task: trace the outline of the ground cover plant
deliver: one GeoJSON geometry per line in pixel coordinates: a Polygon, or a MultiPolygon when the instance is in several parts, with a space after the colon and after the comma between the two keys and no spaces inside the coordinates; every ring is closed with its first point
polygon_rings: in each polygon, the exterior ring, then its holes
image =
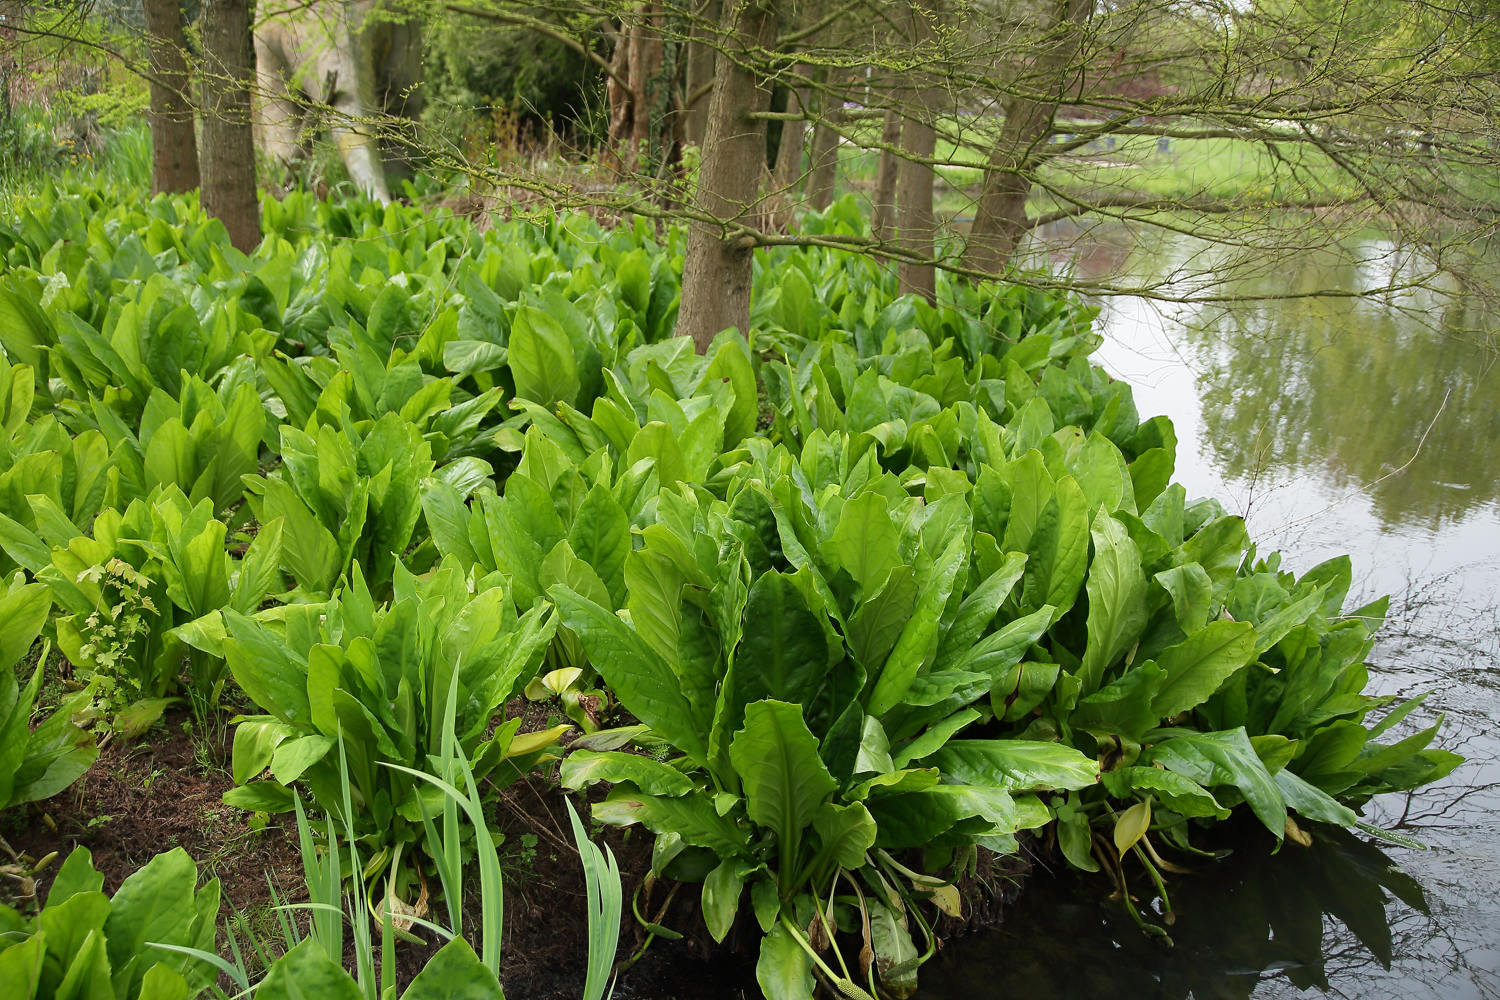
{"type": "MultiPolygon", "coordinates": [[[[1345,610],[1352,568],[1338,559],[1296,577],[1254,549],[1239,518],[1171,483],[1176,439],[1165,418],[1140,419],[1128,388],[1090,364],[1092,313],[1076,301],[1014,286],[942,279],[935,304],[899,295],[877,262],[819,248],[779,248],[759,255],[751,330],[724,332],[703,355],[673,333],[683,236],[639,223],[610,230],[579,216],[479,229],[443,211],[296,195],[265,202],[265,242],[245,256],[189,203],[76,182],[29,196],[0,235],[0,568],[7,576],[0,654],[12,683],[0,753],[20,763],[15,803],[57,792],[89,765],[93,744],[78,723],[137,739],[175,698],[235,727],[230,802],[261,813],[313,806],[324,821],[304,826],[326,907],[350,898],[417,917],[495,853],[483,799],[535,767],[593,796],[592,821],[651,831],[654,876],[694,887],[706,933],[723,942],[738,923],[755,943],[759,987],[772,1000],[810,996],[820,979],[849,995],[909,995],[936,944],[935,915],[963,912],[954,884],[983,851],[1011,855],[1033,833],[1081,869],[1105,869],[1131,910],[1128,879],[1142,874],[1165,896],[1172,855],[1195,856],[1204,826],[1244,812],[1280,843],[1321,823],[1355,827],[1369,797],[1434,781],[1459,763],[1413,722],[1421,699],[1394,706],[1365,694],[1367,653],[1384,605],[1345,610]],[[505,704],[523,691],[559,716],[524,732],[505,704]],[[34,703],[63,688],[74,690],[33,730],[34,703]]],[[[292,940],[260,990],[275,997],[295,964],[332,977],[328,927],[321,945],[292,940]]],[[[494,978],[496,956],[450,945],[430,976],[494,978]]],[[[806,222],[817,233],[856,235],[864,224],[850,200],[806,222]]]]}

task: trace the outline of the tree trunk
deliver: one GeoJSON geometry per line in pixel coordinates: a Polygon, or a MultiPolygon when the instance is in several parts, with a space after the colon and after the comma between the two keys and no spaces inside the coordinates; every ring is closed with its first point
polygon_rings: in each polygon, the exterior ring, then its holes
{"type": "Polygon", "coordinates": [[[232,244],[244,253],[252,252],[261,239],[255,172],[255,156],[250,113],[250,85],[255,73],[251,31],[251,0],[204,0],[202,7],[202,34],[205,53],[201,203],[206,211],[226,224],[232,244]]]}
{"type": "Polygon", "coordinates": [[[622,171],[654,173],[669,151],[671,141],[668,120],[670,84],[662,76],[665,48],[662,33],[663,16],[660,3],[648,2],[635,5],[622,19],[610,65],[620,79],[611,76],[605,85],[610,106],[610,141],[622,171]]]}
{"type": "MultiPolygon", "coordinates": [[[[804,176],[803,159],[806,122],[802,120],[785,120],[781,124],[776,160],[770,185],[769,199],[773,204],[774,228],[785,231],[791,224],[797,189],[804,176]]],[[[786,110],[790,113],[806,113],[809,93],[807,88],[798,88],[790,93],[786,110]]]]}
{"type": "Polygon", "coordinates": [[[682,117],[682,138],[685,143],[699,146],[703,144],[710,93],[715,70],[716,52],[712,37],[721,18],[722,0],[705,0],[695,7],[687,48],[682,117]]]}
{"type": "MultiPolygon", "coordinates": [[[[912,259],[903,257],[898,266],[898,288],[901,294],[916,293],[930,302],[935,300],[935,268],[929,262],[935,257],[935,221],[933,205],[934,170],[930,163],[936,149],[936,134],[933,119],[943,92],[931,82],[929,71],[918,67],[913,103],[903,125],[901,146],[906,156],[899,159],[896,169],[898,244],[912,259]]],[[[929,45],[935,37],[934,23],[940,13],[940,0],[912,5],[912,38],[918,46],[929,45]]]]}
{"type": "Polygon", "coordinates": [[[721,330],[731,327],[748,332],[753,242],[735,231],[736,225],[755,212],[759,185],[765,170],[765,120],[750,117],[770,107],[771,85],[748,66],[758,50],[765,51],[774,45],[777,26],[776,0],[751,0],[726,6],[721,24],[726,50],[714,78],[708,111],[699,181],[694,200],[695,213],[704,217],[691,220],[686,243],[681,301],[676,334],[691,337],[701,353],[721,330]]]}
{"type": "Polygon", "coordinates": [[[966,266],[994,274],[1004,268],[1029,228],[1026,204],[1031,186],[1030,174],[1047,139],[1062,98],[1083,80],[1083,66],[1074,62],[1081,48],[1082,27],[1094,5],[1094,0],[1057,0],[1058,12],[1052,28],[1053,37],[1035,61],[1030,75],[1035,82],[1025,88],[1046,94],[1041,101],[1021,94],[1008,101],[1001,133],[987,163],[983,190],[962,260],[966,266]]]}
{"type": "Polygon", "coordinates": [[[879,155],[878,166],[872,201],[872,235],[882,243],[892,239],[895,230],[896,186],[899,158],[895,151],[900,142],[902,129],[901,117],[894,108],[886,111],[882,124],[881,139],[882,148],[879,155]]]}
{"type": "Polygon", "coordinates": [[[149,117],[153,154],[152,193],[180,193],[199,187],[199,171],[193,109],[189,96],[190,77],[179,0],[145,0],[144,13],[148,39],[148,63],[151,75],[149,117]]]}
{"type": "MultiPolygon", "coordinates": [[[[800,120],[785,120],[782,124],[773,179],[775,190],[788,196],[801,180],[803,175],[803,141],[807,122],[800,120]]],[[[787,112],[805,114],[808,106],[808,88],[798,88],[792,92],[787,103],[787,112]]]]}
{"type": "Polygon", "coordinates": [[[807,184],[807,200],[810,207],[817,211],[826,210],[831,204],[834,196],[838,159],[840,136],[835,127],[843,115],[839,100],[825,92],[822,101],[823,110],[814,126],[810,154],[810,171],[807,184]]]}

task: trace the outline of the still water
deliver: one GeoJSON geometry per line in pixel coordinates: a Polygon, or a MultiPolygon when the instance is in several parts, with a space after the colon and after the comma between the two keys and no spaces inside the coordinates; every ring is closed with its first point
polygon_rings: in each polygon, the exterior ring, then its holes
{"type": "MultiPolygon", "coordinates": [[[[1133,385],[1140,414],[1171,416],[1179,435],[1178,478],[1193,496],[1212,495],[1245,518],[1262,552],[1282,550],[1285,568],[1300,572],[1342,552],[1353,556],[1359,599],[1391,594],[1391,615],[1372,655],[1372,685],[1378,693],[1405,696],[1431,691],[1423,709],[1447,717],[1442,742],[1469,761],[1437,786],[1372,802],[1365,817],[1427,844],[1426,851],[1324,834],[1310,850],[1291,845],[1272,857],[1269,837],[1241,841],[1230,860],[1169,882],[1177,915],[1171,949],[1145,938],[1096,882],[1062,873],[1033,878],[1003,927],[954,944],[923,971],[923,995],[949,997],[1217,998],[1315,996],[1460,999],[1500,997],[1500,358],[1474,329],[1487,324],[1478,306],[1409,291],[1373,299],[1293,297],[1316,288],[1370,289],[1397,285],[1421,263],[1374,238],[1346,241],[1270,265],[1218,269],[1221,292],[1247,300],[1209,306],[1118,295],[1101,300],[1099,364],[1133,385]]],[[[1142,278],[1173,299],[1191,275],[1215,272],[1217,249],[1187,237],[1108,230],[1052,234],[1049,261],[1086,279],[1142,278]]]]}

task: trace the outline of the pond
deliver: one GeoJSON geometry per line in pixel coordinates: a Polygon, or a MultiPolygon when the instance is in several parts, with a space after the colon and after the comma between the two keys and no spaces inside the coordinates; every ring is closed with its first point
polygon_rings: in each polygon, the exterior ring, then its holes
{"type": "MultiPolygon", "coordinates": [[[[1500,529],[1500,358],[1472,328],[1484,325],[1479,306],[1411,290],[1377,299],[1297,297],[1316,288],[1370,289],[1401,283],[1421,262],[1370,236],[1235,269],[1219,290],[1234,301],[1209,306],[1122,295],[1101,300],[1099,364],[1132,384],[1141,415],[1170,415],[1179,436],[1178,477],[1192,496],[1213,496],[1246,518],[1263,554],[1280,549],[1284,567],[1299,573],[1341,552],[1353,556],[1358,603],[1390,593],[1392,612],[1371,656],[1373,689],[1402,697],[1431,691],[1419,714],[1447,716],[1439,743],[1469,758],[1449,779],[1415,794],[1372,801],[1365,818],[1426,844],[1427,850],[1322,834],[1310,850],[1290,845],[1273,857],[1269,838],[1249,834],[1229,859],[1169,881],[1176,913],[1172,949],[1144,937],[1097,879],[1037,873],[1002,927],[954,943],[923,972],[923,996],[965,997],[1216,998],[1327,995],[1369,998],[1490,998],[1500,996],[1500,529]]],[[[1147,279],[1170,301],[1190,278],[1229,264],[1227,251],[1179,234],[1141,236],[1117,227],[1043,234],[1049,262],[1090,280],[1147,279]]]]}

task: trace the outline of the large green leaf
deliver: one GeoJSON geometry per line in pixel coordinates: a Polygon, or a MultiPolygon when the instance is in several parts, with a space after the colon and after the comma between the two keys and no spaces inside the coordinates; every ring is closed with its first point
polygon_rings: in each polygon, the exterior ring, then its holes
{"type": "Polygon", "coordinates": [[[777,923],[761,941],[756,968],[756,980],[766,1000],[812,1000],[815,983],[811,958],[783,924],[777,923]]]}
{"type": "Polygon", "coordinates": [[[430,958],[400,997],[404,1000],[504,1000],[504,994],[496,977],[481,961],[466,940],[456,937],[430,958]]]}
{"type": "Polygon", "coordinates": [[[810,611],[800,590],[783,574],[770,570],[751,585],[744,614],[748,627],[737,651],[733,676],[735,707],[745,706],[764,697],[797,704],[811,704],[823,683],[828,667],[828,645],[821,621],[810,611]]]}
{"type": "Polygon", "coordinates": [[[922,763],[940,769],[946,780],[985,787],[996,787],[1011,791],[1034,790],[1068,790],[1086,788],[1097,782],[1099,763],[1072,748],[1058,743],[1003,739],[999,740],[952,740],[922,763]]]}
{"type": "MultiPolygon", "coordinates": [[[[743,728],[734,735],[730,745],[730,759],[740,779],[745,796],[747,813],[754,822],[776,833],[783,851],[783,859],[796,858],[795,849],[823,802],[836,790],[836,783],[818,754],[818,742],[806,726],[800,706],[773,700],[753,702],[745,707],[743,728]]],[[[793,872],[782,871],[782,878],[794,878],[793,872]]]]}
{"type": "Polygon", "coordinates": [[[1203,703],[1230,677],[1249,663],[1255,654],[1256,641],[1255,628],[1247,623],[1221,620],[1212,622],[1183,641],[1158,655],[1156,662],[1165,672],[1165,677],[1151,702],[1152,712],[1158,718],[1169,718],[1203,703]]]}
{"type": "Polygon", "coordinates": [[[515,384],[517,397],[545,404],[561,401],[572,405],[578,402],[577,396],[581,386],[577,362],[571,340],[558,321],[535,307],[522,305],[518,308],[512,320],[508,358],[515,384]]]}
{"type": "Polygon", "coordinates": [[[1184,730],[1163,730],[1166,737],[1143,753],[1140,762],[1144,764],[1158,763],[1191,779],[1204,787],[1231,786],[1238,789],[1257,817],[1279,841],[1284,834],[1286,819],[1286,802],[1275,781],[1254,750],[1244,728],[1212,733],[1196,733],[1184,730]]]}
{"type": "Polygon", "coordinates": [[[645,794],[626,781],[614,787],[606,798],[594,806],[593,815],[596,820],[609,825],[628,826],[639,823],[659,835],[676,834],[686,843],[710,849],[721,857],[733,857],[746,850],[748,845],[746,834],[729,818],[720,815],[712,801],[701,793],[678,796],[657,796],[645,794]]]}
{"type": "Polygon", "coordinates": [[[600,781],[615,783],[628,782],[647,794],[673,796],[687,794],[694,787],[691,779],[681,771],[666,763],[642,755],[617,751],[574,750],[560,765],[559,780],[563,787],[576,790],[600,781]]]}
{"type": "Polygon", "coordinates": [[[893,568],[901,564],[899,532],[890,515],[887,502],[878,494],[868,491],[844,503],[832,536],[825,546],[825,552],[833,564],[847,572],[865,595],[873,595],[893,568]]]}
{"type": "Polygon", "coordinates": [[[930,663],[937,650],[941,614],[955,586],[966,570],[968,563],[968,541],[965,535],[959,534],[952,537],[943,552],[935,559],[931,573],[923,583],[917,606],[877,678],[867,703],[868,714],[880,717],[901,703],[921,670],[930,663]]]}
{"type": "Polygon", "coordinates": [[[363,994],[354,980],[341,966],[328,958],[317,941],[308,937],[276,961],[255,991],[255,1000],[363,1000],[363,994]]]}
{"type": "Polygon", "coordinates": [[[1088,596],[1087,645],[1078,674],[1083,695],[1090,693],[1100,686],[1107,670],[1127,654],[1139,639],[1147,621],[1146,584],[1139,551],[1122,524],[1108,513],[1101,511],[1095,518],[1092,533],[1094,556],[1089,568],[1086,588],[1088,596]]]}
{"type": "Polygon", "coordinates": [[[667,663],[618,617],[564,586],[555,586],[549,591],[563,623],[579,637],[591,662],[625,707],[652,730],[701,765],[708,765],[707,732],[694,726],[695,713],[682,693],[677,678],[667,663]]]}

